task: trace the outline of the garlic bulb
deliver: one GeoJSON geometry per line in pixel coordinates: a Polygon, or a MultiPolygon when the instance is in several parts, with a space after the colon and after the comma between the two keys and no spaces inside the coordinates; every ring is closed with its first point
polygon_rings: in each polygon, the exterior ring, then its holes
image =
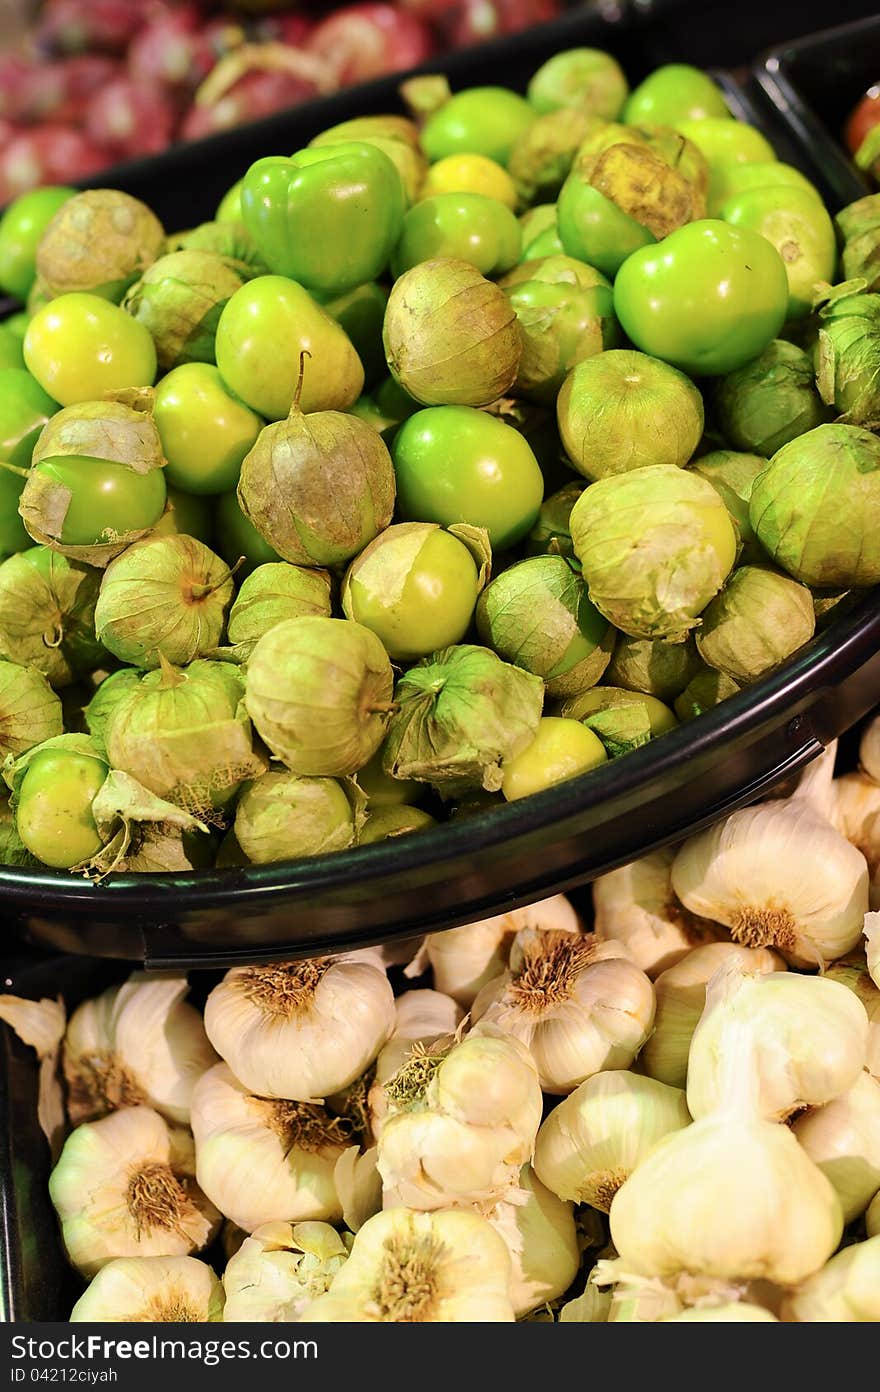
{"type": "Polygon", "coordinates": [[[321,1105],[251,1096],[225,1064],[218,1064],[203,1076],[193,1093],[192,1124],[196,1150],[196,1174],[200,1187],[224,1214],[248,1233],[267,1222],[314,1219],[337,1222],[343,1213],[334,1182],[334,1165],[352,1141],[352,1125],[345,1119],[333,1116],[321,1105]]]}
{"type": "Polygon", "coordinates": [[[662,1137],[689,1124],[691,1120],[683,1091],[628,1071],[609,1071],[590,1077],[552,1110],[540,1128],[536,1142],[534,1166],[539,1178],[558,1196],[608,1212],[615,1192],[662,1137]]]}
{"type": "Polygon", "coordinates": [[[562,1200],[543,1185],[530,1166],[525,1165],[520,1172],[518,1189],[487,1212],[488,1221],[505,1242],[511,1259],[510,1296],[518,1318],[563,1295],[572,1283],[580,1267],[580,1253],[572,1204],[562,1200]]]}
{"type": "Polygon", "coordinates": [[[147,1104],[171,1121],[188,1124],[192,1091],[197,1079],[218,1060],[206,1036],[200,1012],[184,1000],[188,987],[185,976],[155,976],[136,971],[123,983],[80,1005],[69,1021],[63,1047],[63,1069],[68,1091],[68,1111],[72,1125],[97,1119],[120,1107],[147,1104]]]}
{"type": "Polygon", "coordinates": [[[612,1299],[611,1290],[601,1290],[595,1285],[588,1283],[584,1293],[563,1305],[559,1311],[558,1322],[608,1322],[612,1299]]]}
{"type": "Polygon", "coordinates": [[[345,1088],[364,1073],[394,1029],[394,997],[384,971],[364,961],[350,960],[343,956],[231,969],[209,995],[205,1009],[205,1028],[210,1041],[247,1090],[260,1096],[305,1102],[322,1099],[345,1088]]]}
{"type": "Polygon", "coordinates": [[[790,1295],[783,1305],[783,1318],[788,1321],[805,1322],[880,1322],[880,1235],[863,1242],[853,1244],[840,1251],[820,1270],[790,1295]]]}
{"type": "Polygon", "coordinates": [[[804,1152],[788,1128],[750,1115],[738,1107],[695,1122],[664,1137],[616,1193],[610,1212],[612,1240],[627,1268],[650,1277],[680,1277],[681,1273],[725,1281],[767,1280],[784,1286],[800,1282],[819,1268],[837,1247],[843,1230],[842,1208],[831,1184],[804,1152]]]}
{"type": "Polygon", "coordinates": [[[599,1259],[590,1274],[590,1284],[606,1294],[608,1303],[607,1322],[658,1322],[682,1312],[686,1307],[686,1296],[678,1288],[679,1284],[685,1286],[687,1297],[716,1300],[735,1299],[739,1289],[722,1282],[702,1280],[686,1275],[673,1280],[664,1280],[657,1277],[647,1277],[629,1269],[619,1257],[599,1259]]]}
{"type": "Polygon", "coordinates": [[[824,748],[819,756],[811,760],[797,777],[793,788],[790,793],[781,794],[790,800],[795,799],[809,803],[815,813],[826,821],[833,822],[833,818],[836,798],[834,775],[839,742],[835,739],[824,748]]]}
{"type": "Polygon", "coordinates": [[[728,961],[739,961],[745,971],[762,973],[785,970],[785,963],[777,953],[765,948],[746,948],[733,943],[711,943],[694,949],[677,964],[660,974],[654,982],[656,1006],[653,1032],[639,1055],[639,1069],[649,1076],[676,1088],[685,1088],[691,1039],[704,1009],[707,983],[721,965],[728,961]]]}
{"type": "Polygon", "coordinates": [[[327,1291],[333,1278],[347,1259],[352,1240],[349,1234],[340,1234],[324,1222],[270,1222],[257,1228],[228,1263],[223,1278],[226,1301],[224,1315],[225,1322],[295,1322],[313,1300],[327,1291]]]}
{"type": "Polygon", "coordinates": [[[863,955],[859,952],[835,963],[826,971],[826,978],[838,982],[854,992],[865,1008],[869,1022],[866,1066],[869,1073],[880,1081],[880,987],[875,985],[868,973],[867,964],[863,955]]]}
{"type": "Polygon", "coordinates": [[[880,1190],[871,1202],[866,1211],[865,1218],[866,1230],[868,1237],[880,1236],[880,1190]]]}
{"type": "Polygon", "coordinates": [[[527,1049],[518,1041],[486,1025],[459,1042],[444,1040],[428,1049],[416,1045],[396,1075],[384,1085],[390,1113],[378,1137],[377,1167],[382,1177],[385,1209],[398,1205],[427,1210],[474,1203],[494,1203],[516,1184],[521,1166],[531,1158],[542,1111],[542,1098],[535,1065],[527,1049]]]}
{"type": "Polygon", "coordinates": [[[807,1112],[795,1120],[791,1129],[804,1150],[825,1174],[838,1194],[847,1224],[863,1213],[880,1187],[880,1082],[864,1071],[852,1087],[826,1105],[807,1112]]]}
{"type": "Polygon", "coordinates": [[[880,912],[872,912],[865,915],[863,928],[865,943],[866,962],[869,975],[876,986],[880,989],[880,912]]]}
{"type": "Polygon", "coordinates": [[[869,777],[880,784],[880,716],[875,716],[873,720],[867,725],[862,734],[859,753],[862,766],[869,777]]]}
{"type": "Polygon", "coordinates": [[[363,1151],[355,1145],[348,1148],[338,1160],[334,1169],[334,1183],[342,1211],[342,1219],[346,1228],[356,1233],[369,1218],[382,1209],[382,1181],[376,1166],[377,1150],[375,1146],[363,1151]]]}
{"type": "Polygon", "coordinates": [[[868,1022],[865,1009],[854,993],[835,981],[785,972],[752,975],[743,971],[739,961],[724,963],[707,985],[705,1010],[691,1041],[687,1081],[687,1103],[692,1116],[698,1120],[722,1106],[731,1063],[737,1063],[734,1051],[745,1039],[748,1052],[738,1065],[743,1068],[750,1057],[755,1074],[754,1107],[767,1120],[784,1121],[804,1107],[822,1106],[852,1087],[863,1070],[867,1052],[868,1022]]]}
{"type": "Polygon", "coordinates": [[[734,1302],[714,1306],[689,1308],[679,1314],[664,1317],[663,1322],[778,1322],[777,1317],[763,1307],[744,1302],[734,1302]]]}
{"type": "Polygon", "coordinates": [[[632,959],[652,980],[680,960],[695,947],[728,936],[719,925],[693,915],[677,900],[671,884],[671,869],[675,854],[674,848],[664,848],[598,878],[593,885],[593,897],[596,937],[602,940],[615,940],[623,943],[632,959]]]}
{"type": "Polygon", "coordinates": [[[862,773],[856,772],[844,776],[834,781],[834,801],[831,818],[832,823],[864,856],[868,866],[870,878],[869,898],[871,910],[880,910],[880,785],[862,773]]]}
{"type": "Polygon", "coordinates": [[[195,1184],[195,1152],[189,1132],[171,1126],[156,1112],[143,1106],[118,1110],[95,1122],[81,1125],[70,1134],[49,1181],[50,1196],[61,1223],[64,1243],[71,1262],[83,1275],[92,1275],[113,1258],[129,1256],[182,1256],[205,1248],[220,1227],[221,1215],[195,1184]]]}
{"type": "Polygon", "coordinates": [[[524,927],[575,933],[580,932],[580,921],[570,902],[561,895],[491,918],[428,936],[424,948],[432,969],[436,989],[450,996],[467,1010],[484,985],[502,972],[507,965],[511,945],[516,934],[524,927]]]}
{"type": "Polygon", "coordinates": [[[654,992],[648,977],[630,960],[623,945],[615,942],[598,942],[594,936],[525,929],[518,933],[511,948],[509,969],[483,988],[473,1005],[473,1018],[490,1022],[526,1045],[536,1062],[542,1089],[553,1094],[567,1094],[586,1078],[604,1069],[628,1068],[651,1033],[654,1013],[654,992]]]}
{"type": "Polygon", "coordinates": [[[413,1212],[405,1208],[391,1208],[371,1218],[357,1234],[348,1260],[335,1275],[327,1294],[318,1297],[303,1314],[302,1322],[512,1322],[515,1317],[509,1293],[510,1261],[506,1245],[484,1217],[472,1212],[450,1210],[433,1213],[413,1212]]]}
{"type": "Polygon", "coordinates": [[[72,1310],[69,1321],[94,1323],[113,1322],[217,1322],[223,1320],[223,1287],[211,1268],[204,1262],[189,1256],[146,1256],[114,1259],[101,1268],[72,1310]]]}
{"type": "Polygon", "coordinates": [[[374,1077],[368,1095],[369,1118],[373,1131],[377,1134],[388,1110],[383,1084],[398,1071],[416,1043],[428,1046],[440,1038],[454,1033],[463,1017],[461,1007],[450,997],[435,990],[410,990],[395,1000],[395,1025],[390,1038],[380,1051],[376,1060],[374,1077]]]}
{"type": "Polygon", "coordinates": [[[868,871],[864,856],[812,809],[808,801],[771,801],[738,811],[683,843],[672,866],[672,884],[680,900],[691,911],[726,925],[735,941],[747,946],[777,948],[790,964],[806,968],[840,957],[857,946],[868,904],[868,871]]]}

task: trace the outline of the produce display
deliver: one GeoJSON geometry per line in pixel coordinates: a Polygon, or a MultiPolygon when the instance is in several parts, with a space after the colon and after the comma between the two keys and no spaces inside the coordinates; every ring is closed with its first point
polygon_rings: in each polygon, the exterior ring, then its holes
{"type": "Polygon", "coordinates": [[[168,231],[145,205],[121,191],[44,189],[21,196],[0,221],[0,276],[29,306],[2,328],[0,579],[0,749],[9,797],[1,859],[89,875],[221,868],[296,859],[417,832],[543,791],[629,754],[771,673],[880,576],[880,343],[875,296],[857,270],[875,257],[880,195],[831,217],[803,175],[779,162],[761,132],[732,118],[715,83],[694,68],[660,68],[633,90],[610,54],[579,48],[556,55],[533,75],[526,97],[497,86],[451,93],[443,78],[415,78],[404,87],[412,115],[365,116],[321,133],[306,150],[258,159],[201,227],[168,231]]]}
{"type": "Polygon", "coordinates": [[[66,1013],[59,1001],[0,997],[0,1014],[41,1056],[39,1112],[53,1156],[49,1190],[66,1256],[83,1283],[71,1321],[426,1322],[880,1321],[880,716],[863,729],[859,770],[835,775],[834,746],[790,788],[682,842],[599,878],[585,922],[564,896],[408,943],[304,961],[240,967],[192,984],[197,1006],[182,975],[135,973],[66,1013]]]}

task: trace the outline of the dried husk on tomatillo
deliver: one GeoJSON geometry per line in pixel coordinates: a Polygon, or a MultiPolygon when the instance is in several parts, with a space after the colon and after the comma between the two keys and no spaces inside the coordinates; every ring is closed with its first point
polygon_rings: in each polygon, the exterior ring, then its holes
{"type": "Polygon", "coordinates": [[[54,477],[50,468],[56,460],[63,466],[65,459],[104,461],[141,479],[166,466],[161,440],[152,416],[153,393],[150,388],[121,392],[118,399],[81,403],[61,410],[46,423],[34,447],[31,471],[19,501],[19,512],[31,537],[76,560],[102,567],[134,541],[143,536],[160,517],[164,503],[164,481],[158,487],[152,514],[141,528],[121,534],[101,525],[100,515],[95,518],[94,540],[88,544],[67,543],[64,539],[65,523],[72,500],[71,490],[54,477]],[[39,464],[49,466],[49,473],[38,468],[39,464]]]}
{"type": "Polygon", "coordinates": [[[243,701],[244,679],[236,665],[198,659],[183,672],[164,663],[159,671],[149,672],[115,709],[106,730],[107,751],[113,767],[128,773],[150,791],[200,817],[210,818],[213,809],[222,808],[243,782],[264,772],[266,761],[254,752],[251,725],[243,701]]]}
{"type": "Polygon", "coordinates": [[[651,695],[668,705],[684,691],[690,681],[702,667],[693,638],[679,644],[666,643],[661,640],[639,639],[619,635],[605,676],[608,684],[630,691],[651,695]]]}
{"type": "Polygon", "coordinates": [[[296,565],[339,567],[351,560],[391,522],[396,494],[394,470],[389,451],[381,436],[366,422],[348,413],[321,410],[304,416],[297,397],[287,419],[265,427],[243,462],[238,487],[238,501],[244,515],[283,559],[296,565]]]}
{"type": "Polygon", "coordinates": [[[62,206],[45,229],[36,250],[37,274],[50,298],[70,292],[91,292],[116,303],[120,300],[128,287],[161,253],[165,235],[162,225],[147,205],[128,194],[114,189],[93,189],[77,193],[62,206]]]}
{"type": "Polygon", "coordinates": [[[237,805],[234,828],[237,841],[250,862],[259,864],[316,855],[345,849],[354,844],[363,815],[353,788],[352,795],[335,779],[322,777],[305,777],[283,770],[272,769],[247,785],[237,805]]]}
{"type": "Polygon", "coordinates": [[[767,557],[755,536],[749,517],[749,507],[752,490],[757,479],[768,467],[768,459],[758,454],[721,449],[703,455],[688,466],[689,470],[703,478],[713,486],[725,505],[735,525],[741,546],[739,561],[743,564],[759,563],[767,557]]]}
{"type": "Polygon", "coordinates": [[[478,602],[476,620],[480,638],[503,658],[544,679],[547,695],[562,697],[582,691],[599,681],[608,665],[614,642],[614,630],[592,605],[580,575],[563,557],[547,555],[528,558],[502,572],[486,589],[478,602]]]}
{"type": "Polygon", "coordinates": [[[126,293],[122,307],[149,331],[155,343],[159,367],[167,370],[187,362],[214,363],[214,346],[217,326],[224,307],[233,294],[256,274],[250,265],[213,252],[188,248],[161,256],[126,293]]]}
{"type": "Polygon", "coordinates": [[[513,146],[507,165],[508,172],[514,181],[522,204],[529,205],[555,200],[570,170],[576,154],[591,131],[599,129],[605,124],[599,117],[573,107],[563,107],[557,110],[540,115],[519,137],[513,146]]]}
{"type": "Polygon", "coordinates": [[[268,268],[262,258],[251,235],[242,222],[223,222],[211,221],[167,237],[162,251],[167,254],[183,250],[193,250],[212,253],[232,261],[245,264],[253,276],[267,274],[268,268]]]}
{"type": "Polygon", "coordinates": [[[213,862],[214,846],[205,823],[184,809],[153,794],[130,775],[118,769],[111,769],[91,804],[91,815],[102,843],[101,848],[87,860],[74,867],[98,882],[110,874],[128,871],[139,873],[163,873],[171,871],[209,868],[213,862]]]}
{"type": "Polygon", "coordinates": [[[84,718],[89,734],[102,752],[106,753],[105,741],[106,729],[115,708],[140,682],[143,673],[140,669],[124,668],[105,677],[84,709],[84,718]]]}
{"type": "Polygon", "coordinates": [[[203,543],[188,535],[149,537],[131,546],[105,570],[95,611],[95,632],[105,647],[123,662],[149,670],[159,666],[161,655],[172,665],[185,666],[196,658],[206,655],[219,644],[234,590],[229,566],[203,543]]]}
{"type": "Polygon", "coordinates": [[[43,741],[61,734],[63,730],[62,703],[41,672],[0,659],[0,760],[9,755],[17,756],[43,741]]]}
{"type": "Polygon", "coordinates": [[[819,332],[816,350],[816,380],[822,400],[837,410],[845,422],[873,429],[880,425],[880,294],[863,293],[863,281],[857,281],[840,284],[830,291],[828,301],[819,311],[819,332]]]}
{"type": "Polygon", "coordinates": [[[849,205],[836,216],[835,222],[844,243],[842,253],[842,271],[846,280],[859,278],[864,280],[868,291],[880,290],[880,194],[871,194],[849,205]]]}
{"type": "Polygon", "coordinates": [[[384,646],[372,631],[353,621],[309,616],[282,622],[259,639],[248,664],[246,706],[258,732],[270,749],[293,773],[334,777],[352,775],[370,759],[383,741],[392,705],[393,672],[384,646]]]}
{"type": "Polygon", "coordinates": [[[696,642],[703,661],[742,684],[753,681],[774,669],[813,637],[816,628],[812,597],[808,588],[769,568],[757,566],[744,566],[734,571],[725,587],[704,611],[696,642]]]}
{"type": "Polygon", "coordinates": [[[583,492],[585,485],[579,482],[567,484],[542,502],[538,519],[528,537],[526,547],[528,555],[560,555],[573,560],[578,564],[574,555],[569,524],[570,516],[574,505],[583,492]]]}
{"type": "Polygon", "coordinates": [[[386,311],[383,334],[387,362],[392,375],[413,398],[423,404],[485,406],[505,395],[515,382],[522,352],[522,337],[514,309],[500,287],[483,278],[471,264],[454,259],[440,258],[421,262],[398,279],[392,289],[386,311]]]}
{"type": "Polygon", "coordinates": [[[733,448],[768,458],[786,443],[823,423],[829,415],[817,391],[813,365],[808,354],[794,344],[783,340],[774,340],[753,361],[721,378],[715,386],[713,398],[716,417],[724,438],[733,448]]]}
{"type": "Polygon", "coordinates": [[[742,688],[733,679],[722,673],[703,664],[701,659],[701,667],[691,679],[680,696],[675,699],[674,710],[678,720],[683,721],[697,717],[738,693],[742,688]]]}
{"type": "Polygon", "coordinates": [[[620,334],[613,306],[613,292],[609,281],[597,270],[568,256],[551,256],[524,263],[505,277],[501,284],[516,312],[522,336],[523,350],[515,386],[516,392],[541,402],[553,404],[568,372],[581,360],[618,345],[620,334]]]}
{"type": "Polygon", "coordinates": [[[705,193],[701,188],[659,153],[647,146],[642,147],[628,142],[612,144],[595,159],[589,177],[591,185],[623,212],[660,240],[687,223],[703,216],[705,212],[705,193]]]}
{"type": "Polygon", "coordinates": [[[307,616],[329,617],[331,613],[331,578],[326,571],[298,566],[283,562],[269,562],[256,568],[242,583],[228,616],[227,635],[237,654],[243,658],[249,657],[257,641],[274,626],[286,620],[307,616]]]}
{"type": "Polygon", "coordinates": [[[483,788],[493,792],[502,785],[502,762],[519,754],[535,737],[543,706],[544,684],[540,678],[506,662],[486,647],[464,644],[441,650],[409,670],[398,682],[395,692],[396,710],[390,722],[383,759],[384,769],[392,777],[428,782],[442,788],[483,788]]]}
{"type": "Polygon", "coordinates": [[[94,635],[94,614],[101,574],[46,547],[37,546],[12,556],[0,565],[0,655],[10,661],[34,668],[43,674],[55,689],[69,685],[80,675],[100,667],[107,654],[94,635]]]}

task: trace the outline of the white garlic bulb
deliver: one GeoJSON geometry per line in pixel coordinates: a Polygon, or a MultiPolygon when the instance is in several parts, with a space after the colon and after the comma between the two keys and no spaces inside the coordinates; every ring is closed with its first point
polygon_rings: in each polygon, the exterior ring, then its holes
{"type": "Polygon", "coordinates": [[[880,989],[880,912],[870,912],[865,915],[863,927],[867,969],[870,976],[875,985],[880,989]]]}
{"type": "Polygon", "coordinates": [[[387,1111],[383,1084],[398,1071],[416,1043],[428,1046],[440,1038],[454,1033],[464,1016],[461,1008],[450,996],[428,989],[407,991],[395,1000],[395,1025],[390,1038],[380,1051],[376,1060],[374,1078],[368,1093],[369,1120],[374,1132],[378,1133],[387,1111]]]}
{"type": "Polygon", "coordinates": [[[794,966],[811,967],[840,957],[857,946],[868,905],[868,871],[864,856],[802,799],[771,801],[735,812],[725,820],[687,840],[677,853],[672,870],[672,883],[678,897],[690,911],[726,925],[733,939],[745,946],[775,948],[794,966]]]}
{"type": "Polygon", "coordinates": [[[792,1126],[793,1133],[808,1155],[828,1177],[839,1197],[847,1224],[863,1213],[880,1187],[880,1082],[864,1071],[852,1087],[829,1103],[807,1112],[795,1120],[792,1126]]]}
{"type": "Polygon", "coordinates": [[[398,1073],[384,1086],[390,1111],[378,1137],[377,1166],[382,1177],[385,1209],[399,1205],[427,1210],[474,1203],[494,1203],[516,1185],[521,1166],[531,1158],[542,1111],[542,1097],[534,1061],[520,1042],[488,1026],[473,1032],[460,1042],[445,1040],[427,1050],[416,1045],[398,1073]]]}
{"type": "Polygon", "coordinates": [[[71,1262],[83,1275],[92,1275],[113,1258],[132,1256],[184,1256],[205,1248],[219,1229],[222,1216],[195,1183],[195,1153],[190,1132],[169,1125],[157,1112],[143,1106],[118,1110],[93,1123],[84,1123],[72,1132],[49,1179],[50,1196],[61,1223],[64,1244],[71,1262]]]}
{"type": "Polygon", "coordinates": [[[778,1322],[776,1316],[764,1308],[747,1302],[729,1302],[722,1305],[690,1308],[677,1315],[666,1316],[662,1322],[778,1322]]]}
{"type": "Polygon", "coordinates": [[[694,949],[675,965],[662,973],[654,981],[656,1006],[653,1031],[639,1055],[639,1069],[648,1076],[677,1088],[685,1088],[691,1039],[704,1009],[708,981],[726,961],[739,961],[745,971],[762,973],[785,970],[784,960],[775,952],[764,948],[746,948],[733,943],[711,943],[694,949]]]}
{"type": "Polygon", "coordinates": [[[672,888],[671,870],[676,851],[672,848],[664,848],[598,878],[593,885],[596,936],[602,940],[615,940],[623,943],[632,959],[652,980],[680,960],[698,945],[726,938],[727,934],[719,925],[693,915],[678,900],[672,888]]]}
{"type": "Polygon", "coordinates": [[[580,1267],[580,1252],[572,1204],[561,1199],[543,1185],[531,1167],[526,1164],[520,1172],[518,1190],[489,1209],[485,1216],[504,1241],[511,1259],[510,1294],[515,1313],[518,1318],[562,1296],[572,1283],[580,1267]]]}
{"type": "Polygon", "coordinates": [[[172,1323],[217,1322],[223,1320],[223,1287],[211,1268],[204,1262],[189,1256],[145,1256],[117,1258],[103,1266],[75,1305],[70,1316],[71,1322],[103,1323],[108,1322],[145,1322],[172,1323]]]}
{"type": "Polygon", "coordinates": [[[366,1071],[394,1029],[394,996],[384,971],[369,963],[340,956],[231,969],[209,996],[205,1008],[205,1029],[214,1047],[248,1091],[261,1096],[297,1101],[319,1101],[347,1087],[366,1071]]]}
{"type": "Polygon", "coordinates": [[[610,1290],[602,1290],[592,1283],[588,1283],[583,1293],[563,1305],[559,1311],[558,1322],[608,1322],[612,1301],[612,1294],[610,1290]]]}
{"type": "Polygon", "coordinates": [[[868,1207],[865,1216],[866,1230],[868,1237],[880,1237],[880,1189],[868,1207]]]}
{"type": "Polygon", "coordinates": [[[536,1062],[542,1089],[553,1094],[567,1094],[586,1078],[604,1069],[628,1068],[651,1033],[654,1014],[654,992],[648,977],[629,958],[623,945],[615,942],[598,942],[593,935],[577,935],[525,929],[518,933],[511,949],[509,969],[483,988],[473,1005],[473,1018],[490,1022],[526,1045],[536,1062]]]}
{"type": "Polygon", "coordinates": [[[196,1176],[203,1191],[224,1214],[247,1233],[271,1221],[318,1219],[334,1222],[341,1218],[341,1205],[334,1182],[334,1169],[339,1158],[352,1144],[352,1126],[347,1120],[330,1114],[322,1105],[253,1096],[240,1084],[226,1064],[218,1064],[203,1076],[193,1093],[192,1124],[196,1150],[196,1176]]]}
{"type": "Polygon", "coordinates": [[[63,1070],[67,1085],[68,1111],[72,1124],[95,1120],[116,1108],[144,1104],[156,1109],[171,1121],[188,1124],[192,1090],[199,1077],[218,1060],[206,1036],[201,1013],[184,999],[189,988],[184,975],[151,975],[136,971],[123,983],[80,1005],[69,1020],[63,1046],[63,1070]]]}
{"type": "Polygon", "coordinates": [[[865,1008],[868,1019],[868,1041],[865,1067],[876,1079],[880,1080],[880,987],[876,986],[868,973],[867,964],[863,954],[857,952],[833,964],[826,972],[826,979],[838,982],[854,992],[865,1008]]]}
{"type": "Polygon", "coordinates": [[[751,1057],[755,1086],[753,1104],[758,1114],[769,1120],[784,1121],[803,1107],[823,1106],[854,1085],[863,1070],[867,1053],[868,1021],[864,1007],[852,991],[826,978],[788,973],[748,974],[736,960],[724,964],[708,982],[705,1009],[691,1042],[687,1081],[687,1105],[695,1120],[723,1107],[736,1047],[746,1046],[742,1069],[751,1057]]]}
{"type": "Polygon", "coordinates": [[[868,776],[880,784],[880,716],[875,716],[873,720],[867,725],[862,734],[859,753],[862,766],[868,776]]]}
{"type": "Polygon", "coordinates": [[[427,936],[424,950],[432,968],[436,990],[450,996],[465,1009],[469,1008],[484,985],[504,970],[508,962],[510,948],[517,932],[526,927],[575,933],[581,932],[578,916],[566,896],[558,895],[549,899],[484,920],[427,936]]]}
{"type": "Polygon", "coordinates": [[[836,798],[834,783],[834,774],[838,749],[838,740],[833,740],[819,755],[808,763],[797,777],[790,792],[781,793],[780,796],[807,802],[816,814],[827,821],[833,821],[833,817],[836,798]]]}
{"type": "Polygon", "coordinates": [[[820,1270],[789,1296],[783,1306],[783,1318],[788,1321],[805,1322],[880,1322],[880,1235],[849,1246],[838,1253],[820,1270]]]}
{"type": "Polygon", "coordinates": [[[271,1222],[258,1227],[230,1260],[223,1275],[225,1298],[224,1322],[296,1322],[315,1298],[327,1291],[335,1275],[347,1259],[352,1241],[350,1234],[341,1234],[324,1222],[271,1222]]]}
{"type": "Polygon", "coordinates": [[[834,800],[831,822],[864,856],[868,867],[870,879],[869,897],[871,910],[880,910],[880,785],[863,773],[855,772],[834,780],[834,800]]]}
{"type": "Polygon", "coordinates": [[[617,1190],[662,1137],[691,1123],[684,1092],[648,1078],[623,1070],[598,1073],[584,1082],[550,1112],[540,1128],[536,1142],[534,1166],[539,1178],[558,1196],[608,1212],[617,1190]]]}

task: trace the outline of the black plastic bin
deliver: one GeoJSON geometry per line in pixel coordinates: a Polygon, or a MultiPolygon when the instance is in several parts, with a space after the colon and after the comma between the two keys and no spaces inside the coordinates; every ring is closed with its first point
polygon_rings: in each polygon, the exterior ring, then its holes
{"type": "Polygon", "coordinates": [[[843,129],[849,115],[869,86],[880,80],[880,16],[875,9],[871,17],[787,43],[765,54],[754,66],[756,80],[788,125],[800,149],[800,164],[819,170],[837,202],[844,205],[876,189],[857,167],[844,146],[843,129]]]}
{"type": "MultiPolygon", "coordinates": [[[[293,957],[453,926],[577,885],[693,830],[752,800],[815,756],[827,741],[849,727],[875,704],[880,693],[880,603],[869,593],[785,667],[700,719],[613,763],[537,796],[414,836],[310,860],[216,872],[112,878],[99,886],[58,871],[0,868],[0,897],[7,921],[30,940],[59,951],[129,958],[153,968],[216,966],[257,959],[293,957]]],[[[371,84],[197,146],[182,147],[129,171],[120,184],[158,206],[172,227],[209,217],[222,192],[256,155],[299,147],[327,125],[361,112],[400,110],[397,78],[371,84]]],[[[692,7],[694,48],[673,21],[686,7],[669,3],[635,21],[609,26],[592,11],[574,15],[525,35],[454,55],[441,65],[454,87],[497,81],[522,89],[535,68],[555,51],[580,43],[601,44],[620,58],[633,82],[662,62],[704,57],[707,19],[704,8],[692,7]]],[[[798,153],[783,123],[755,98],[755,85],[719,75],[737,114],[763,126],[783,158],[798,162],[798,153]]],[[[738,10],[741,47],[747,47],[752,6],[738,10]]],[[[725,57],[730,47],[716,35],[710,57],[725,57]]]]}

